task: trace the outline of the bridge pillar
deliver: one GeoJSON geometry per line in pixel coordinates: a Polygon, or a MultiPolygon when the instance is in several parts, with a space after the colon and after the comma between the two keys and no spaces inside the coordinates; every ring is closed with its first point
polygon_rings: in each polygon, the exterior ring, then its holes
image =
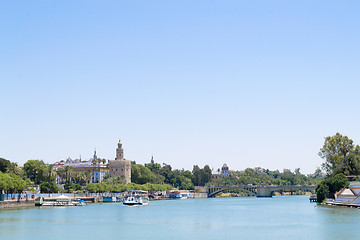
{"type": "Polygon", "coordinates": [[[260,186],[257,190],[257,197],[272,197],[272,189],[261,187],[260,186]]]}

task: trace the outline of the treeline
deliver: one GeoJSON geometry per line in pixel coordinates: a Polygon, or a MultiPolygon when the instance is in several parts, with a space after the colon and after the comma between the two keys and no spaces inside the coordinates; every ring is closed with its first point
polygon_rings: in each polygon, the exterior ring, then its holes
{"type": "Polygon", "coordinates": [[[192,171],[182,169],[182,170],[174,169],[173,171],[171,166],[164,163],[162,167],[159,163],[146,163],[145,165],[137,164],[133,161],[131,172],[131,182],[138,184],[152,183],[161,184],[168,184],[179,189],[192,190],[194,189],[194,186],[203,186],[211,180],[212,173],[210,167],[207,165],[202,168],[195,164],[192,171]]]}
{"type": "Polygon", "coordinates": [[[24,180],[27,179],[36,184],[39,184],[43,182],[50,182],[54,181],[59,173],[55,171],[52,164],[46,165],[43,161],[39,160],[29,160],[25,163],[23,167],[19,166],[17,163],[11,162],[8,160],[0,157],[0,172],[10,174],[14,174],[24,180]]]}
{"type": "MultiPolygon", "coordinates": [[[[69,183],[64,185],[64,189],[68,192],[80,192],[85,191],[89,193],[120,192],[131,190],[157,191],[168,191],[173,189],[172,185],[166,184],[150,184],[152,183],[140,184],[131,183],[125,184],[108,184],[105,182],[98,183],[90,183],[85,186],[81,186],[80,184],[69,183]]],[[[55,193],[61,190],[57,185],[53,183],[44,182],[40,184],[41,192],[44,193],[55,193]]]]}
{"type": "MultiPolygon", "coordinates": [[[[245,185],[249,184],[258,185],[305,185],[318,183],[322,178],[321,170],[317,169],[314,174],[306,176],[300,173],[300,169],[295,169],[294,173],[290,169],[285,169],[281,172],[277,170],[272,171],[258,167],[256,168],[248,168],[243,171],[230,171],[230,176],[223,176],[219,173],[217,181],[213,181],[211,168],[206,164],[202,169],[198,165],[194,165],[192,171],[183,169],[174,169],[168,164],[151,163],[141,164],[132,163],[131,178],[132,183],[126,185],[124,177],[113,177],[105,176],[103,182],[99,183],[90,183],[91,179],[91,171],[75,172],[72,167],[66,166],[60,170],[56,171],[53,164],[46,164],[42,161],[38,160],[28,160],[22,167],[5,159],[0,158],[0,171],[8,174],[12,174],[23,180],[39,185],[41,192],[46,193],[57,192],[62,191],[56,183],[57,176],[60,176],[65,191],[70,192],[81,191],[108,192],[106,191],[115,192],[135,189],[144,190],[158,190],[174,188],[189,190],[193,190],[195,186],[216,185],[245,185]]],[[[5,191],[18,191],[11,188],[5,191]]]]}
{"type": "Polygon", "coordinates": [[[316,184],[322,180],[323,176],[321,170],[317,169],[314,174],[305,175],[300,172],[300,168],[298,168],[293,172],[289,169],[285,169],[281,172],[278,170],[272,171],[259,167],[253,168],[248,168],[243,171],[230,171],[230,176],[222,176],[220,175],[218,180],[208,183],[208,185],[224,185],[228,186],[235,185],[246,185],[250,184],[255,185],[311,185],[316,184]]]}
{"type": "Polygon", "coordinates": [[[7,194],[21,193],[25,190],[30,186],[30,181],[26,181],[24,180],[20,177],[13,173],[2,173],[0,170],[0,193],[4,192],[7,194]]]}
{"type": "Polygon", "coordinates": [[[281,172],[278,170],[273,171],[259,167],[253,168],[248,168],[243,171],[230,171],[229,177],[218,174],[218,180],[212,180],[212,172],[209,166],[207,165],[200,169],[198,165],[193,166],[193,171],[185,170],[172,170],[171,166],[166,164],[161,165],[157,163],[149,163],[144,165],[133,163],[132,168],[132,182],[142,184],[149,182],[152,183],[167,183],[180,189],[186,189],[190,190],[194,188],[194,186],[217,185],[246,185],[250,184],[255,185],[315,185],[323,179],[323,174],[319,168],[313,174],[305,175],[300,172],[300,168],[296,168],[294,172],[288,169],[285,169],[281,172]]]}
{"type": "Polygon", "coordinates": [[[143,184],[129,183],[125,185],[123,184],[110,185],[102,182],[100,183],[91,183],[82,188],[88,192],[93,193],[116,192],[121,192],[131,190],[135,190],[154,191],[168,191],[173,189],[172,185],[166,184],[153,184],[149,183],[143,184]]]}

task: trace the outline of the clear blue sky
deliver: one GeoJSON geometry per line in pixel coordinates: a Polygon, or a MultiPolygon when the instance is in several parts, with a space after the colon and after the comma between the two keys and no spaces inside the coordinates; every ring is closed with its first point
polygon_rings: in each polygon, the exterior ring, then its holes
{"type": "Polygon", "coordinates": [[[118,138],[123,141],[125,158],[142,163],[149,162],[153,154],[156,162],[169,164],[176,168],[192,169],[194,163],[202,167],[207,164],[216,169],[226,162],[231,169],[239,170],[259,166],[270,170],[300,167],[303,173],[311,173],[323,162],[317,154],[326,136],[340,132],[360,144],[360,30],[360,3],[356,1],[164,1],[87,1],[1,1],[0,6],[0,157],[22,164],[30,159],[40,159],[50,163],[69,157],[89,159],[95,147],[100,158],[114,159],[118,138]]]}

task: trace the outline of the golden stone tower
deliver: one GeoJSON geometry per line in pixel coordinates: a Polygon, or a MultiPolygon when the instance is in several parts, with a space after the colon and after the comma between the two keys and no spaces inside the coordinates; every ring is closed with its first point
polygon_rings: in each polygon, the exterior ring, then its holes
{"type": "Polygon", "coordinates": [[[126,184],[131,182],[131,161],[127,160],[124,160],[123,150],[122,146],[122,142],[119,140],[118,144],[118,148],[116,150],[116,156],[115,160],[110,160],[109,163],[109,176],[111,177],[120,176],[124,176],[124,177],[126,184]]]}

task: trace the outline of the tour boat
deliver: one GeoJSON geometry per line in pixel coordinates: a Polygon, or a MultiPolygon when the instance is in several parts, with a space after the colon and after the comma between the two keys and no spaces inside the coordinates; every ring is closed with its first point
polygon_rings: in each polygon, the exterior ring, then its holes
{"type": "Polygon", "coordinates": [[[180,199],[187,199],[194,198],[194,194],[189,192],[180,192],[180,199]]]}
{"type": "Polygon", "coordinates": [[[129,190],[131,191],[127,191],[125,196],[123,200],[123,205],[134,206],[145,206],[149,204],[148,192],[147,191],[135,190],[129,190]]]}
{"type": "Polygon", "coordinates": [[[77,201],[73,201],[70,197],[62,195],[57,197],[56,197],[48,201],[42,201],[40,198],[40,202],[42,202],[41,206],[85,206],[86,204],[81,200],[77,201]]]}

